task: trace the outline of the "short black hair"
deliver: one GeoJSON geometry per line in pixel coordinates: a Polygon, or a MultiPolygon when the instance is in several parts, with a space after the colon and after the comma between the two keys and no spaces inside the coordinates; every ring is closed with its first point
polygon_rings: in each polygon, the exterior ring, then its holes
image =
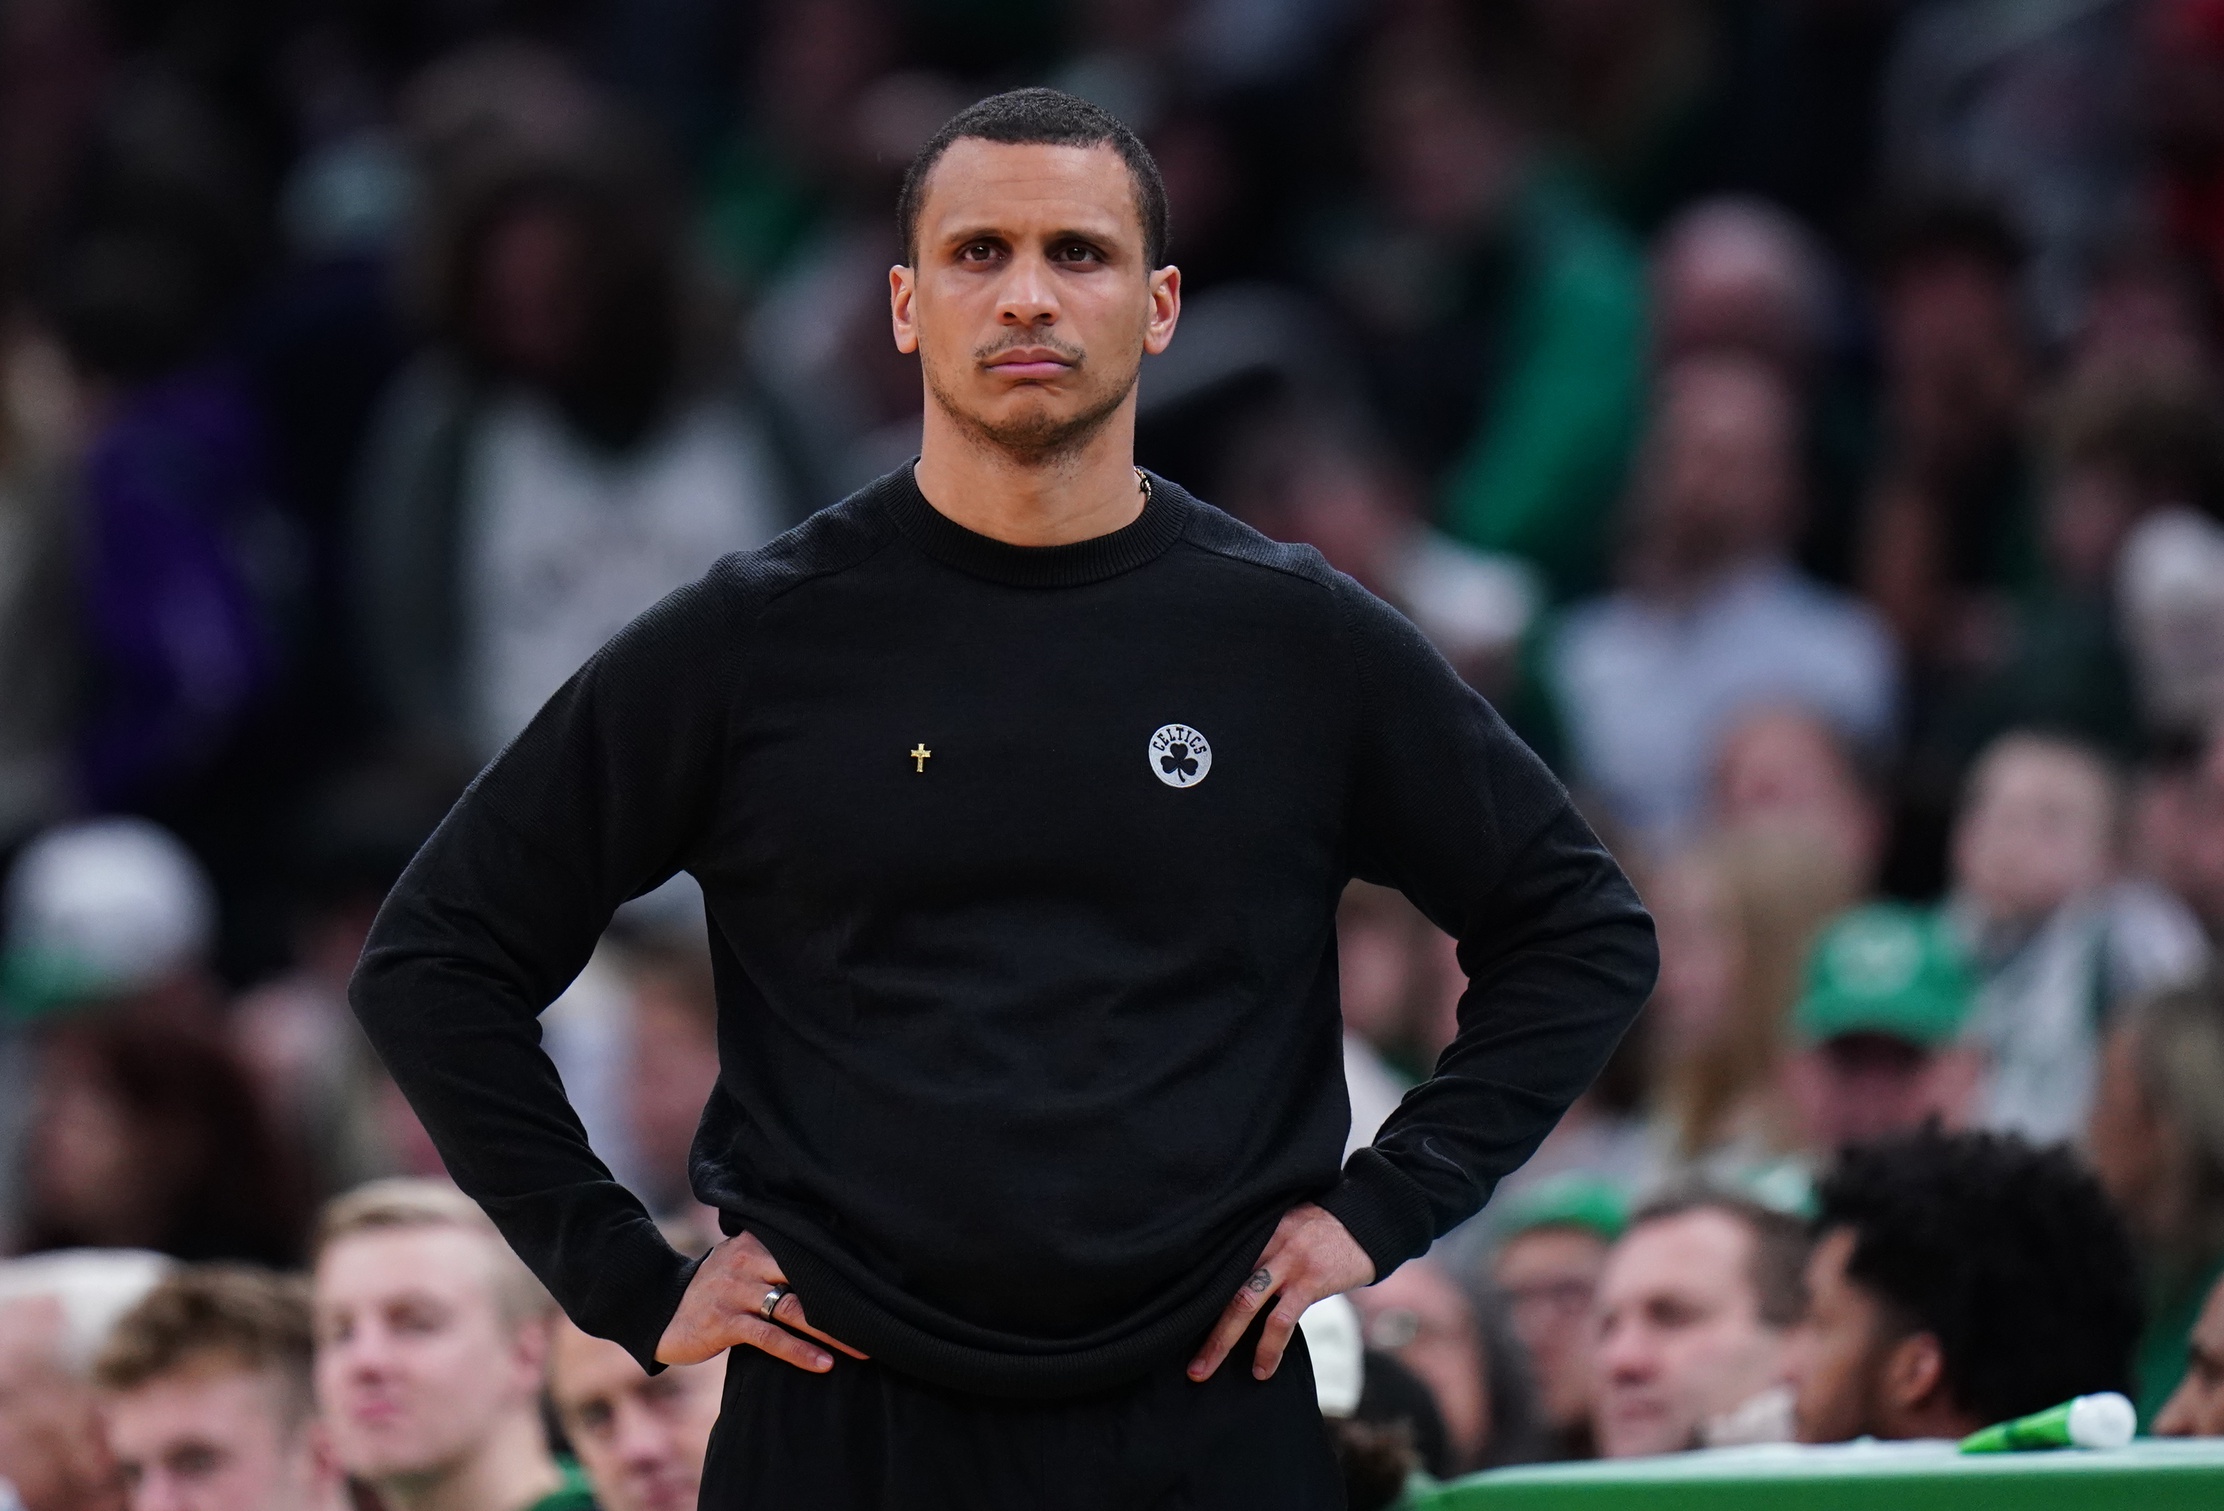
{"type": "Polygon", "coordinates": [[[1748,1279],[1755,1293],[1757,1314],[1763,1325],[1778,1329],[1789,1328],[1804,1315],[1806,1300],[1804,1273],[1809,1247],[1807,1225],[1796,1217],[1740,1194],[1700,1184],[1674,1189],[1645,1203],[1632,1215],[1624,1236],[1645,1225],[1699,1213],[1715,1212],[1744,1226],[1752,1241],[1748,1279]]]}
{"type": "Polygon", "coordinates": [[[1082,147],[1110,145],[1127,165],[1134,183],[1147,263],[1154,269],[1166,263],[1170,232],[1166,191],[1158,166],[1138,136],[1111,113],[1074,95],[1046,87],[1029,87],[992,95],[964,109],[945,123],[915,156],[904,177],[897,204],[898,228],[906,264],[916,263],[915,238],[928,176],[952,143],[969,138],[1007,144],[1037,144],[1082,147]]]}
{"type": "Polygon", "coordinates": [[[2090,1392],[2128,1391],[2142,1316],[2133,1246],[2098,1183],[2064,1147],[2035,1147],[2012,1134],[1942,1131],[1934,1121],[1915,1132],[1848,1149],[1818,1187],[1817,1232],[1847,1229],[1854,1235],[1846,1276],[1881,1302],[1903,1335],[1925,1330],[1939,1341],[1948,1396],[1963,1410],[1986,1423],[2012,1419],[2090,1392]]]}

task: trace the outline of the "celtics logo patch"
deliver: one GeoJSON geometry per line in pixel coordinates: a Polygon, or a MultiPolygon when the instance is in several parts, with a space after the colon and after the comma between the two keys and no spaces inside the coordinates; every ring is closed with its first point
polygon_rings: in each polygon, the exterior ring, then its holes
{"type": "Polygon", "coordinates": [[[1210,771],[1212,755],[1209,743],[1199,731],[1182,724],[1167,724],[1155,731],[1148,742],[1147,755],[1153,775],[1169,787],[1186,788],[1201,782],[1210,771]]]}

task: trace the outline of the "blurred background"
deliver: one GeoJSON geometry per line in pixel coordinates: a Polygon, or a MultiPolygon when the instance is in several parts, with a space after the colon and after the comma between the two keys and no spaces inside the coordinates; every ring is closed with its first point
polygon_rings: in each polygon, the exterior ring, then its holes
{"type": "MultiPolygon", "coordinates": [[[[1105,105],[1141,132],[1165,170],[1186,304],[1180,337],[1142,380],[1140,459],[1274,536],[1302,541],[1406,611],[1565,777],[1660,919],[1661,989],[1614,1065],[1507,1193],[1574,1176],[1635,1196],[1692,1170],[1797,1203],[1818,1158],[1929,1117],[2090,1147],[2145,1249],[2194,1296],[2224,1252],[2224,1129],[2188,1123],[2192,1165],[2161,1175],[2106,1160],[2109,1046],[2132,1003],[2203,973],[2224,913],[2224,0],[0,0],[0,1248],[119,1246],[290,1265],[320,1199],[379,1173],[438,1173],[438,1158],[355,1034],[343,988],[377,900],[464,782],[608,634],[726,551],[751,548],[915,453],[921,389],[886,332],[894,189],[914,149],[956,108],[999,87],[1051,82],[1105,105]]],[[[547,1023],[547,1040],[601,1153],[659,1211],[686,1210],[685,1150],[716,1065],[701,912],[683,882],[633,904],[547,1023]]],[[[1449,1040],[1458,983],[1448,942],[1395,895],[1355,886],[1341,928],[1356,1142],[1449,1040]]],[[[1451,1405],[1449,1465],[1487,1461],[1491,1406],[1469,1392],[1451,1405]]],[[[1557,1346],[1549,1284],[1511,1317],[1543,1365],[1557,1346]]],[[[1420,1279],[1385,1334],[1426,1341],[1432,1295],[1420,1279]]],[[[1492,1249],[1489,1214],[1444,1260],[1470,1277],[1492,1249]]],[[[1455,1286],[1450,1331],[1484,1347],[1455,1286]]]]}

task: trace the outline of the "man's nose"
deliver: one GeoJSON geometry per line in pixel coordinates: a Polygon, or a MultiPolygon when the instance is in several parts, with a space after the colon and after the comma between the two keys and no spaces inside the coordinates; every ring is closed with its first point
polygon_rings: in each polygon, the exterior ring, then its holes
{"type": "Polygon", "coordinates": [[[132,1488],[129,1499],[129,1511],[198,1511],[192,1496],[186,1493],[175,1476],[158,1467],[150,1467],[132,1488]]]}
{"type": "Polygon", "coordinates": [[[1024,254],[1014,258],[1004,279],[1000,294],[998,315],[1001,322],[1008,325],[1032,326],[1054,324],[1058,316],[1058,304],[1047,261],[1038,254],[1024,254]]]}
{"type": "Polygon", "coordinates": [[[1631,1382],[1644,1380],[1652,1374],[1652,1354],[1637,1328],[1624,1325],[1607,1328],[1601,1333],[1597,1350],[1597,1366],[1602,1377],[1609,1380],[1631,1382]]]}
{"type": "Polygon", "coordinates": [[[674,1455],[673,1435],[654,1413],[638,1405],[629,1403],[620,1407],[614,1415],[612,1448],[624,1465],[637,1470],[658,1467],[674,1455]]]}

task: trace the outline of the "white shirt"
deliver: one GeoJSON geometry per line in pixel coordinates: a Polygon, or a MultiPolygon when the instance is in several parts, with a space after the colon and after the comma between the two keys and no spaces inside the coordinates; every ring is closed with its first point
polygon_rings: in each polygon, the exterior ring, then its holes
{"type": "Polygon", "coordinates": [[[1856,740],[1881,743],[1892,729],[1896,691],[1895,652],[1883,622],[1855,600],[1802,578],[1786,563],[1764,561],[1732,574],[1694,604],[1663,605],[1623,592],[1572,609],[1551,650],[1550,664],[1578,771],[1622,822],[1656,845],[1683,838],[1700,816],[1719,742],[1741,715],[1775,703],[1813,711],[1856,740]]]}
{"type": "Polygon", "coordinates": [[[490,757],[519,732],[549,697],[617,631],[672,590],[701,576],[721,555],[762,545],[778,526],[777,491],[765,446],[743,415],[726,404],[701,402],[629,452],[613,454],[583,441],[538,397],[516,393],[494,404],[478,431],[467,465],[462,547],[467,717],[481,757],[490,757]]]}

